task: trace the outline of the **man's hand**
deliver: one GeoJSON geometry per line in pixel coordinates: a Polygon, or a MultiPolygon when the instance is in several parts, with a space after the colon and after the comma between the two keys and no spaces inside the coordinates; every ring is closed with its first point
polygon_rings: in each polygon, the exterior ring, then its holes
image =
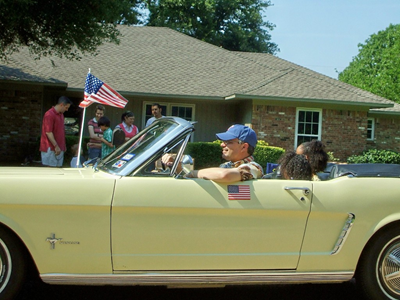
{"type": "Polygon", "coordinates": [[[55,155],[58,156],[61,152],[61,150],[59,146],[57,144],[55,147],[55,155]]]}
{"type": "Polygon", "coordinates": [[[166,154],[162,156],[161,160],[164,165],[168,167],[172,167],[172,166],[174,162],[176,157],[176,154],[166,154]]]}
{"type": "Polygon", "coordinates": [[[52,132],[46,132],[46,134],[51,144],[53,144],[53,145],[55,149],[55,151],[54,151],[56,156],[60,154],[61,152],[61,150],[57,143],[57,141],[56,141],[54,136],[52,132]]]}

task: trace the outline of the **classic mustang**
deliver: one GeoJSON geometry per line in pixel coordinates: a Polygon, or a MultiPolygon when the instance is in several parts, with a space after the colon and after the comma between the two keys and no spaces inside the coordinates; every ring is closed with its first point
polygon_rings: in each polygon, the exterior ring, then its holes
{"type": "Polygon", "coordinates": [[[264,179],[223,184],[201,179],[185,179],[183,175],[193,167],[192,160],[184,151],[194,129],[193,124],[182,119],[167,117],[155,122],[103,160],[85,168],[64,169],[52,168],[0,168],[0,299],[14,298],[31,267],[48,284],[111,285],[223,286],[237,284],[301,283],[344,282],[356,277],[356,281],[371,299],[400,299],[400,165],[360,165],[334,166],[327,180],[317,182],[296,180],[264,179]],[[172,167],[164,167],[159,159],[167,153],[176,156],[172,167]]]}

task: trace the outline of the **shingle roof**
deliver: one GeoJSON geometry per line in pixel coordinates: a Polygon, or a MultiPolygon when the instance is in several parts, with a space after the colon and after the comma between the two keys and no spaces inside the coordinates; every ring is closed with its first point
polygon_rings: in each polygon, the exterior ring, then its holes
{"type": "Polygon", "coordinates": [[[353,86],[308,69],[269,54],[241,52],[236,52],[239,56],[247,58],[253,62],[274,68],[286,73],[284,76],[278,76],[276,80],[258,88],[256,94],[270,93],[274,95],[279,95],[283,97],[307,99],[334,100],[338,101],[361,102],[359,103],[368,102],[375,103],[375,101],[388,104],[394,104],[389,100],[353,86]]]}
{"type": "Polygon", "coordinates": [[[222,99],[238,96],[251,98],[302,99],[360,104],[366,104],[376,107],[390,107],[393,102],[375,95],[268,54],[234,52],[203,42],[167,28],[150,27],[120,26],[121,40],[119,45],[107,43],[99,47],[99,54],[95,56],[86,56],[80,61],[70,61],[54,57],[44,57],[39,60],[34,60],[25,48],[11,56],[9,61],[0,64],[0,80],[30,81],[48,83],[67,83],[69,89],[83,89],[85,78],[90,67],[93,74],[123,94],[128,93],[136,93],[170,95],[180,95],[190,97],[208,97],[222,99]]]}
{"type": "Polygon", "coordinates": [[[393,102],[394,106],[392,107],[386,108],[372,109],[371,108],[369,112],[373,114],[390,114],[399,115],[400,113],[400,104],[393,102]]]}

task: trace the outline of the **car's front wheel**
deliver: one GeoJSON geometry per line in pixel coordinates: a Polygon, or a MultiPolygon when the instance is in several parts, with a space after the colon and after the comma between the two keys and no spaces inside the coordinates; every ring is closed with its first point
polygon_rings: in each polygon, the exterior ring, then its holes
{"type": "Polygon", "coordinates": [[[26,260],[23,254],[20,246],[16,239],[8,232],[1,228],[0,229],[0,299],[4,300],[7,299],[13,299],[18,293],[22,285],[25,278],[26,270],[26,260]]]}
{"type": "Polygon", "coordinates": [[[360,263],[356,276],[357,283],[360,287],[367,298],[377,300],[400,299],[400,228],[394,228],[385,232],[371,242],[362,257],[360,263]]]}

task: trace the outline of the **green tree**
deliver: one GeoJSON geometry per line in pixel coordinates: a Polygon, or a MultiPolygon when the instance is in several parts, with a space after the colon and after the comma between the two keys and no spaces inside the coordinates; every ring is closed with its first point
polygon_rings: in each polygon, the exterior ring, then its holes
{"type": "Polygon", "coordinates": [[[346,69],[339,73],[339,80],[368,91],[380,96],[400,103],[400,24],[396,25],[391,25],[384,30],[372,35],[362,44],[358,44],[359,53],[352,61],[346,69]]]}
{"type": "Polygon", "coordinates": [[[72,59],[79,59],[82,53],[95,53],[98,46],[104,42],[113,42],[118,43],[119,32],[115,24],[137,24],[140,8],[144,1],[134,0],[100,0],[94,1],[68,0],[0,0],[0,58],[5,59],[12,53],[22,46],[28,46],[31,52],[37,56],[55,55],[72,59]]]}
{"type": "Polygon", "coordinates": [[[154,26],[169,27],[196,38],[227,49],[237,51],[258,52],[274,54],[280,50],[275,43],[270,42],[271,38],[269,32],[276,26],[272,23],[263,21],[262,12],[272,5],[270,1],[260,0],[147,0],[149,15],[148,26],[154,26]]]}

